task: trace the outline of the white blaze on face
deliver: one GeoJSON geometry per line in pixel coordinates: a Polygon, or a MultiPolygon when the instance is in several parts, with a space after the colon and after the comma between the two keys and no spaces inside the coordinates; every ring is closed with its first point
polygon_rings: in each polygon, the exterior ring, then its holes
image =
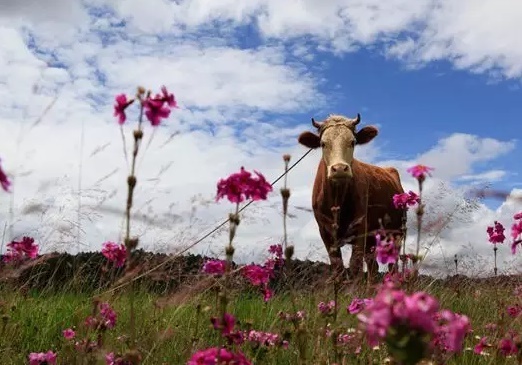
{"type": "Polygon", "coordinates": [[[355,143],[355,136],[352,129],[348,128],[345,123],[338,125],[334,125],[326,127],[321,137],[321,146],[323,154],[323,158],[327,167],[327,177],[330,179],[335,179],[352,178],[352,171],[351,166],[353,159],[355,143]]]}

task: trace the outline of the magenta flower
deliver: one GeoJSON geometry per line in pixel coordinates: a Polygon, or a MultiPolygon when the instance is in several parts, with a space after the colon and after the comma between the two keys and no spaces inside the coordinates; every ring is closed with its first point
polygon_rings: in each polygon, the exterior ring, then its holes
{"type": "Polygon", "coordinates": [[[276,245],[271,245],[268,250],[270,254],[274,256],[274,257],[269,258],[265,261],[264,266],[264,267],[273,272],[275,270],[283,266],[284,262],[282,245],[278,244],[276,245]]]}
{"type": "Polygon", "coordinates": [[[407,169],[407,173],[408,172],[415,178],[420,182],[424,181],[426,177],[426,175],[431,176],[430,171],[433,171],[434,169],[430,167],[420,164],[419,164],[407,169]]]}
{"type": "Polygon", "coordinates": [[[511,235],[514,240],[516,240],[522,233],[522,219],[520,219],[512,225],[511,230],[511,235]]]}
{"type": "Polygon", "coordinates": [[[336,302],[333,300],[332,300],[327,303],[321,301],[318,305],[318,309],[322,314],[327,315],[331,314],[332,312],[335,308],[336,302]]]}
{"type": "Polygon", "coordinates": [[[272,290],[266,286],[265,285],[262,289],[263,298],[264,302],[268,302],[273,296],[274,294],[272,290]]]}
{"type": "Polygon", "coordinates": [[[226,261],[224,260],[208,260],[204,263],[202,271],[206,273],[213,275],[222,275],[225,273],[226,265],[226,261]]]}
{"type": "Polygon", "coordinates": [[[186,365],[205,365],[209,364],[232,365],[251,365],[251,362],[240,352],[233,352],[224,348],[212,347],[214,348],[210,348],[196,352],[189,360],[186,365]]]}
{"type": "Polygon", "coordinates": [[[114,116],[118,118],[118,124],[122,125],[123,124],[124,124],[126,120],[126,116],[125,111],[128,106],[134,102],[134,99],[128,100],[125,94],[120,94],[115,97],[116,104],[114,106],[114,116]]]}
{"type": "Polygon", "coordinates": [[[477,354],[481,354],[485,348],[486,348],[491,346],[487,343],[487,337],[484,337],[480,338],[479,342],[474,348],[474,353],[477,354]]]}
{"type": "Polygon", "coordinates": [[[442,310],[438,315],[439,323],[438,323],[435,331],[436,335],[436,342],[447,352],[459,353],[462,349],[465,337],[471,329],[470,322],[467,316],[454,313],[448,310],[442,310]]]}
{"type": "Polygon", "coordinates": [[[489,226],[487,227],[487,231],[489,238],[489,242],[495,244],[499,243],[503,243],[506,237],[505,237],[504,233],[505,229],[501,223],[497,221],[494,221],[494,226],[489,226]]]}
{"type": "Polygon", "coordinates": [[[73,329],[69,328],[64,330],[63,329],[62,333],[65,339],[69,340],[74,338],[75,336],[75,331],[73,329]]]}
{"type": "Polygon", "coordinates": [[[217,185],[217,192],[216,201],[217,201],[225,197],[232,203],[239,203],[247,199],[251,199],[255,201],[260,200],[266,200],[268,192],[272,191],[272,186],[266,180],[263,175],[256,171],[254,171],[258,178],[253,178],[251,173],[245,170],[242,166],[240,172],[232,174],[228,178],[220,180],[217,185]]]}
{"type": "Polygon", "coordinates": [[[520,244],[522,243],[522,238],[519,237],[522,235],[522,212],[516,213],[513,217],[515,221],[511,228],[511,236],[513,240],[511,247],[512,253],[515,254],[516,252],[516,247],[520,244]]]}
{"type": "Polygon", "coordinates": [[[354,298],[350,304],[347,308],[347,311],[351,314],[356,314],[362,311],[365,307],[373,302],[373,299],[364,299],[354,298]]]}
{"type": "Polygon", "coordinates": [[[116,357],[114,353],[112,352],[105,354],[106,365],[116,365],[115,361],[116,359],[116,357]]]}
{"type": "Polygon", "coordinates": [[[268,283],[270,279],[271,275],[271,271],[261,266],[254,264],[250,264],[252,265],[247,265],[242,268],[242,272],[243,276],[249,280],[252,285],[257,286],[263,285],[268,283]]]}
{"type": "Polygon", "coordinates": [[[156,94],[155,98],[147,98],[144,102],[145,115],[150,122],[152,126],[158,126],[161,122],[161,118],[165,119],[170,115],[171,109],[169,108],[178,108],[177,103],[173,94],[169,93],[166,87],[162,85],[161,90],[161,94],[156,94]]]}
{"type": "Polygon", "coordinates": [[[7,244],[7,253],[3,257],[3,261],[7,263],[15,261],[21,261],[25,259],[35,259],[38,255],[39,246],[34,243],[34,239],[30,237],[24,236],[21,241],[13,241],[7,244]]]}
{"type": "Polygon", "coordinates": [[[161,122],[161,118],[167,118],[170,114],[171,110],[167,107],[164,106],[164,101],[156,99],[147,99],[144,104],[146,118],[150,121],[152,126],[158,126],[161,122]]]}
{"type": "Polygon", "coordinates": [[[104,302],[99,304],[100,312],[100,314],[104,322],[102,323],[108,328],[112,328],[116,325],[117,315],[117,314],[111,307],[108,302],[104,302]]]}
{"type": "Polygon", "coordinates": [[[236,319],[235,318],[232,314],[226,313],[225,313],[223,317],[224,318],[219,319],[215,317],[210,318],[212,324],[213,324],[214,329],[219,330],[221,330],[222,335],[228,335],[232,333],[234,329],[236,319]]]}
{"type": "Polygon", "coordinates": [[[518,350],[516,345],[512,338],[504,338],[499,341],[498,346],[499,352],[504,356],[508,356],[517,354],[518,350]]]}
{"type": "MultiPolygon", "coordinates": [[[[0,163],[0,184],[5,191],[8,192],[9,192],[9,188],[11,184],[11,183],[3,169],[2,168],[0,163]]],[[[1,164],[1,160],[0,158],[0,162],[1,164]]]]}
{"type": "Polygon", "coordinates": [[[399,257],[399,248],[395,244],[394,239],[384,240],[382,239],[380,234],[376,234],[376,253],[377,259],[380,263],[385,264],[391,264],[396,263],[399,257]]]}
{"type": "Polygon", "coordinates": [[[420,198],[417,194],[410,190],[408,193],[396,194],[393,197],[393,202],[395,207],[398,208],[407,208],[408,206],[412,206],[420,202],[420,198]]]}
{"type": "Polygon", "coordinates": [[[239,331],[234,331],[236,321],[235,317],[231,314],[225,313],[223,317],[221,318],[212,317],[210,320],[213,325],[214,329],[221,331],[221,335],[227,340],[229,344],[234,344],[239,345],[244,342],[244,336],[243,332],[239,331]]]}
{"type": "Polygon", "coordinates": [[[55,364],[56,362],[57,354],[50,350],[48,352],[44,353],[43,352],[37,353],[30,353],[29,356],[29,364],[32,365],[48,365],[55,364]]]}
{"type": "Polygon", "coordinates": [[[250,342],[263,346],[269,347],[280,346],[286,349],[288,342],[282,340],[280,335],[274,333],[258,331],[254,330],[251,330],[246,333],[246,339],[250,342]]]}
{"type": "Polygon", "coordinates": [[[162,86],[161,89],[162,95],[156,95],[156,99],[160,99],[164,101],[169,107],[174,108],[178,108],[177,103],[173,94],[168,92],[166,86],[162,86]]]}
{"type": "Polygon", "coordinates": [[[127,253],[125,245],[121,244],[119,245],[110,241],[108,241],[103,244],[102,252],[103,256],[107,258],[110,261],[115,263],[115,267],[121,267],[125,264],[127,253]]]}
{"type": "Polygon", "coordinates": [[[99,312],[96,316],[88,316],[85,321],[85,325],[92,328],[102,330],[110,329],[115,327],[117,319],[117,313],[110,307],[109,303],[103,302],[98,304],[98,308],[99,312]]]}
{"type": "MultiPolygon", "coordinates": [[[[426,350],[435,345],[442,347],[445,351],[456,352],[461,350],[464,338],[470,330],[469,319],[465,316],[456,314],[446,310],[439,311],[438,300],[424,292],[417,292],[410,295],[401,290],[397,289],[391,284],[384,284],[371,303],[361,312],[357,316],[369,342],[370,346],[376,345],[380,342],[393,343],[409,338],[408,343],[401,344],[400,348],[405,349],[400,356],[418,356],[413,353],[409,353],[406,349],[425,345],[426,350]],[[416,333],[415,336],[403,337],[412,332],[416,333]],[[422,338],[427,338],[428,342],[422,343],[422,338]]],[[[396,351],[402,351],[398,347],[396,351]]]]}
{"type": "Polygon", "coordinates": [[[517,305],[509,306],[506,309],[509,316],[515,318],[519,316],[522,311],[522,307],[520,305],[516,304],[517,305]]]}

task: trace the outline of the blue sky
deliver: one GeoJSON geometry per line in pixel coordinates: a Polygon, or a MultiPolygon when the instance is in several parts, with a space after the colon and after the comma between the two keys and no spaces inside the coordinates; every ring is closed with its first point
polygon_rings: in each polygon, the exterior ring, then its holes
{"type": "MultiPolygon", "coordinates": [[[[364,161],[398,167],[405,190],[416,189],[415,181],[405,172],[414,163],[426,163],[436,169],[426,186],[425,197],[430,208],[427,220],[456,213],[455,224],[447,227],[429,247],[433,266],[445,267],[444,258],[459,252],[472,262],[490,251],[484,231],[497,218],[510,227],[512,214],[522,208],[511,201],[486,200],[469,215],[463,199],[468,189],[486,184],[514,195],[522,193],[518,157],[522,151],[516,130],[519,123],[522,68],[520,38],[522,8],[506,0],[387,0],[332,0],[326,3],[309,0],[254,0],[247,2],[199,0],[170,1],[52,0],[43,5],[35,0],[25,0],[9,4],[0,17],[0,36],[7,41],[0,46],[0,158],[15,183],[14,195],[0,195],[0,218],[10,222],[10,235],[33,234],[46,250],[97,250],[105,240],[119,240],[125,195],[126,164],[120,130],[111,114],[114,95],[124,92],[131,96],[139,84],[156,91],[164,84],[175,94],[181,107],[157,130],[146,129],[147,150],[140,156],[135,233],[141,236],[145,248],[177,253],[228,214],[229,205],[212,203],[217,180],[243,166],[259,170],[272,180],[282,172],[281,154],[290,152],[294,161],[307,150],[296,143],[299,132],[311,129],[310,117],[321,119],[332,113],[362,116],[362,125],[377,124],[381,134],[368,145],[358,147],[357,156],[364,161]],[[473,251],[463,246],[473,241],[473,251]],[[172,213],[181,217],[173,223],[172,213]]],[[[279,185],[268,202],[257,204],[246,216],[238,237],[238,257],[249,258],[263,256],[266,243],[280,240],[279,185]]],[[[326,254],[311,213],[297,209],[289,227],[299,257],[325,260],[326,254]]],[[[293,205],[310,208],[311,187],[321,151],[316,151],[303,160],[289,175],[293,205]]],[[[197,252],[222,254],[223,233],[194,248],[197,252]]],[[[517,266],[507,249],[505,271],[517,266]]],[[[129,148],[132,123],[123,127],[129,148]]],[[[132,121],[136,110],[128,112],[132,121]]]]}

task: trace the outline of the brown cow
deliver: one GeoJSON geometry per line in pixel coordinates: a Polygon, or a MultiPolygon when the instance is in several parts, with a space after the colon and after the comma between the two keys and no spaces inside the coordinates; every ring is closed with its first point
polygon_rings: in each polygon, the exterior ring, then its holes
{"type": "Polygon", "coordinates": [[[380,167],[362,162],[353,157],[355,146],[368,143],[379,133],[375,126],[365,126],[356,132],[355,127],[361,121],[358,113],[356,118],[351,119],[338,115],[331,115],[321,124],[312,119],[312,124],[317,130],[317,134],[307,131],[300,134],[298,138],[299,143],[310,148],[322,147],[322,155],[317,171],[312,194],[312,204],[314,215],[319,227],[319,231],[329,255],[332,267],[338,274],[344,272],[341,250],[342,243],[352,244],[352,253],[349,266],[353,278],[362,275],[363,263],[366,259],[369,275],[378,274],[378,264],[373,253],[376,242],[374,233],[384,225],[385,229],[400,235],[403,222],[406,223],[406,210],[396,209],[393,204],[393,195],[404,192],[397,169],[390,167],[380,167]],[[340,206],[337,235],[338,240],[336,245],[332,226],[334,218],[331,206],[340,206]]]}

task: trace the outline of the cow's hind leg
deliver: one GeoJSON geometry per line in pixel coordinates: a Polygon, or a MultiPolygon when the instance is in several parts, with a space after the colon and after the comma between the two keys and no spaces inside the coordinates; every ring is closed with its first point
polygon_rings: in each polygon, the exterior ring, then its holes
{"type": "Polygon", "coordinates": [[[376,241],[374,236],[368,236],[366,240],[365,253],[365,261],[367,265],[368,275],[368,279],[373,280],[378,277],[379,267],[376,257],[375,249],[376,247],[376,241]]]}
{"type": "Polygon", "coordinates": [[[331,247],[328,251],[329,256],[332,270],[332,273],[335,279],[345,279],[345,275],[346,273],[342,257],[341,249],[338,247],[331,247]]]}

